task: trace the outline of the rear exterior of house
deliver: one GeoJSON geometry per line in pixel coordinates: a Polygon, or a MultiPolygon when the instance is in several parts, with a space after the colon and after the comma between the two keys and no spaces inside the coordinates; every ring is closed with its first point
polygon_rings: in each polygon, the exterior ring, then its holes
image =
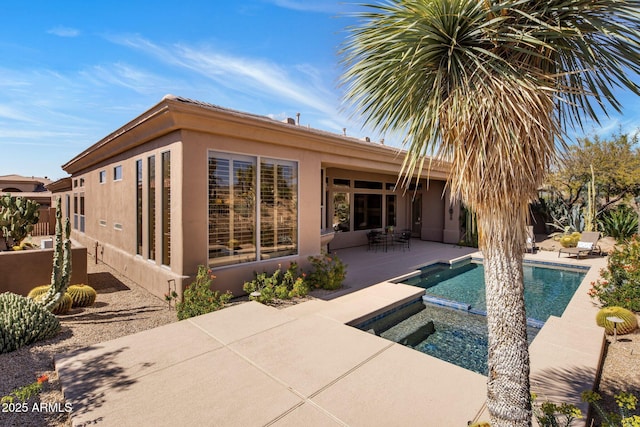
{"type": "Polygon", "coordinates": [[[193,277],[199,265],[209,266],[216,277],[213,287],[241,294],[244,281],[252,279],[254,272],[269,271],[291,262],[306,263],[307,257],[322,252],[321,229],[337,230],[329,250],[367,244],[367,231],[393,226],[397,230],[410,230],[415,238],[454,243],[459,239],[458,206],[449,204],[449,195],[445,192],[446,166],[438,165],[432,167],[430,180],[414,181],[406,191],[395,186],[402,159],[397,149],[296,125],[292,120],[283,122],[168,95],[160,103],[78,155],[62,167],[71,175],[71,188],[65,188],[56,193],[63,198],[63,212],[71,218],[73,237],[92,251],[97,248],[98,257],[158,296],[174,289],[180,293],[193,277]]]}

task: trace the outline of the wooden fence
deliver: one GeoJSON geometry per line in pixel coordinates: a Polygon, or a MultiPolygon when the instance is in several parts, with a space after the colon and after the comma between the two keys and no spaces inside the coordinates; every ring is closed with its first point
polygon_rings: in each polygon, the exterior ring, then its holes
{"type": "Polygon", "coordinates": [[[39,222],[33,226],[34,228],[31,233],[32,236],[47,236],[53,234],[55,230],[55,216],[56,208],[53,207],[49,208],[39,208],[39,222]]]}

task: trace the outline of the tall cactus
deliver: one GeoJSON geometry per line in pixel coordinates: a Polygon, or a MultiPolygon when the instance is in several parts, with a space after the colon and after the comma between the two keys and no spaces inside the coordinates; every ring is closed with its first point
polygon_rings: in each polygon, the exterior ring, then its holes
{"type": "Polygon", "coordinates": [[[72,256],[70,234],[70,223],[68,217],[65,222],[63,231],[61,208],[61,199],[58,197],[56,208],[56,221],[55,240],[53,258],[53,267],[51,281],[51,285],[48,291],[40,301],[46,309],[51,311],[62,298],[67,290],[70,281],[72,269],[71,260],[72,256]]]}

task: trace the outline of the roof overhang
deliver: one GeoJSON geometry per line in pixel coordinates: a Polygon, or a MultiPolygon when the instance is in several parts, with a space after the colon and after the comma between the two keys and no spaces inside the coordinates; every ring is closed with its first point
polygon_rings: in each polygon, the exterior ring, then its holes
{"type": "MultiPolygon", "coordinates": [[[[341,167],[347,166],[397,174],[407,153],[397,148],[369,142],[328,132],[274,120],[270,118],[232,110],[209,104],[168,95],[152,108],[85,150],[61,167],[68,173],[76,174],[105,160],[153,140],[176,131],[192,131],[225,136],[317,152],[321,159],[323,165],[341,167]]],[[[431,162],[430,177],[446,179],[449,171],[449,165],[442,162],[431,162]]]]}

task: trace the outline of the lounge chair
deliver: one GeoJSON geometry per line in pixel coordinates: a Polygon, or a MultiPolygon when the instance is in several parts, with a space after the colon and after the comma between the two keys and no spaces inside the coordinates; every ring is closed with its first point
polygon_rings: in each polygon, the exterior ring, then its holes
{"type": "Polygon", "coordinates": [[[536,247],[535,235],[534,233],[533,226],[527,226],[526,229],[526,245],[525,249],[527,253],[528,252],[535,253],[536,247]]]}
{"type": "Polygon", "coordinates": [[[575,255],[579,259],[582,254],[587,255],[593,253],[601,254],[601,250],[597,243],[600,238],[600,232],[588,232],[586,231],[581,234],[580,242],[579,240],[576,247],[565,248],[561,248],[558,253],[559,258],[561,253],[566,253],[570,255],[575,255]]]}

